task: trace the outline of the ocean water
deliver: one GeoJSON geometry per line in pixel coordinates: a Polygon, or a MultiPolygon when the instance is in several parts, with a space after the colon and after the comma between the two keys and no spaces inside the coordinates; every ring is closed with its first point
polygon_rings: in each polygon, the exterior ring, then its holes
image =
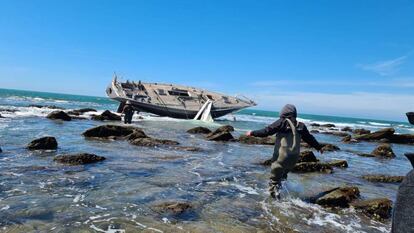
{"type": "MultiPolygon", "coordinates": [[[[0,118],[0,146],[4,152],[0,154],[0,232],[296,232],[389,232],[391,221],[376,222],[350,209],[334,211],[303,201],[308,197],[329,188],[346,185],[359,187],[362,199],[384,197],[394,200],[399,185],[393,184],[370,183],[360,178],[364,174],[377,174],[405,175],[411,168],[403,153],[414,151],[414,146],[404,145],[392,145],[397,157],[389,160],[361,157],[349,151],[371,152],[377,144],[365,142],[347,145],[340,142],[340,137],[323,134],[314,134],[319,141],[338,145],[343,150],[315,155],[321,160],[346,159],[350,168],[335,169],[333,174],[310,173],[306,174],[290,174],[284,188],[283,201],[277,202],[268,199],[267,188],[269,169],[257,164],[272,156],[273,146],[247,145],[236,143],[221,143],[206,141],[201,136],[187,134],[186,130],[199,125],[214,128],[228,124],[236,128],[235,137],[249,130],[262,128],[276,119],[277,113],[250,109],[237,113],[235,122],[232,116],[224,117],[213,123],[207,123],[159,117],[143,113],[141,119],[135,116],[133,124],[141,128],[150,136],[178,141],[184,146],[195,146],[203,148],[203,152],[191,152],[177,151],[162,147],[154,148],[135,147],[124,141],[107,141],[85,140],[81,135],[85,130],[104,123],[88,120],[74,120],[70,122],[51,121],[44,117],[54,109],[27,107],[31,104],[55,105],[68,110],[89,107],[102,111],[106,109],[116,111],[117,103],[103,97],[91,97],[0,89],[0,114],[7,118],[0,118]],[[108,158],[104,162],[83,166],[66,166],[53,162],[53,157],[60,154],[80,152],[94,153],[108,158]],[[36,152],[27,151],[24,147],[32,140],[45,135],[57,137],[59,145],[58,151],[36,152]],[[166,201],[184,201],[192,204],[193,208],[184,214],[176,216],[157,211],[153,206],[166,201]]],[[[299,115],[301,121],[308,123],[334,123],[339,129],[346,126],[375,130],[387,127],[394,127],[398,133],[414,133],[414,128],[407,123],[364,119],[310,115],[299,115]]]]}

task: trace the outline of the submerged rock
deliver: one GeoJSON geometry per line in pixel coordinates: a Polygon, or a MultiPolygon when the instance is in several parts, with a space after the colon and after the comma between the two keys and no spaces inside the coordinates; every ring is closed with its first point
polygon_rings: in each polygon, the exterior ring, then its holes
{"type": "Polygon", "coordinates": [[[297,163],[291,172],[300,173],[318,172],[327,173],[332,173],[333,171],[333,169],[331,165],[325,163],[315,162],[300,162],[302,163],[297,163]]]}
{"type": "Polygon", "coordinates": [[[345,132],[329,131],[320,132],[323,134],[333,135],[335,136],[344,137],[349,136],[349,134],[345,132]]]}
{"type": "Polygon", "coordinates": [[[374,218],[372,219],[381,221],[387,219],[391,217],[392,203],[392,201],[386,198],[377,198],[379,199],[374,199],[368,200],[358,201],[351,203],[351,207],[352,206],[357,210],[361,211],[369,217],[374,218]]]}
{"type": "Polygon", "coordinates": [[[165,212],[171,213],[177,215],[181,214],[188,210],[193,208],[193,207],[190,203],[182,202],[166,202],[164,203],[158,204],[153,207],[155,209],[160,212],[166,213],[165,212]]]}
{"type": "Polygon", "coordinates": [[[302,151],[300,154],[300,159],[299,157],[298,163],[305,162],[317,162],[319,161],[316,157],[312,151],[306,150],[308,151],[302,151]]]}
{"type": "Polygon", "coordinates": [[[358,140],[370,141],[377,140],[385,139],[389,137],[395,133],[395,129],[391,128],[386,128],[382,129],[372,133],[364,134],[355,136],[355,139],[358,140]]]}
{"type": "Polygon", "coordinates": [[[358,143],[359,141],[355,139],[353,139],[351,135],[348,135],[344,137],[344,139],[343,137],[341,141],[344,143],[348,143],[346,144],[353,143],[358,143]]]}
{"type": "Polygon", "coordinates": [[[162,145],[178,145],[179,143],[175,141],[162,139],[157,139],[149,137],[145,137],[147,138],[138,138],[128,141],[133,145],[137,146],[154,147],[162,145]]]}
{"type": "Polygon", "coordinates": [[[346,160],[335,160],[331,161],[325,163],[333,167],[343,168],[347,168],[348,166],[348,164],[346,160]]]}
{"type": "Polygon", "coordinates": [[[66,113],[62,111],[55,111],[47,115],[48,120],[49,119],[56,120],[71,121],[72,119],[72,117],[71,117],[66,113]]]}
{"type": "Polygon", "coordinates": [[[32,150],[53,150],[57,149],[58,145],[58,144],[55,138],[53,137],[44,137],[34,140],[28,144],[27,149],[32,150]]]}
{"type": "Polygon", "coordinates": [[[186,146],[176,146],[172,148],[172,149],[184,151],[193,152],[199,152],[203,151],[203,149],[198,147],[186,146]]]}
{"type": "Polygon", "coordinates": [[[332,144],[326,143],[319,143],[323,146],[322,149],[324,152],[327,151],[338,151],[341,149],[337,146],[332,144]]]}
{"type": "Polygon", "coordinates": [[[43,108],[54,109],[58,109],[63,110],[66,108],[56,106],[54,105],[42,105],[32,104],[27,107],[38,108],[43,108]]]}
{"type": "Polygon", "coordinates": [[[366,129],[360,128],[361,129],[356,129],[352,131],[354,134],[363,135],[363,134],[367,134],[371,133],[371,131],[366,129]]]}
{"type": "Polygon", "coordinates": [[[238,140],[240,143],[254,145],[274,145],[276,140],[276,138],[272,136],[266,137],[257,137],[251,136],[241,135],[238,140]]]}
{"type": "Polygon", "coordinates": [[[93,138],[102,138],[121,137],[125,137],[129,136],[134,133],[141,133],[145,135],[140,129],[134,127],[128,126],[108,125],[100,125],[102,126],[95,127],[87,130],[82,134],[84,137],[93,138]]]}
{"type": "Polygon", "coordinates": [[[196,128],[189,129],[187,132],[187,133],[194,134],[208,134],[212,132],[211,130],[205,127],[194,127],[196,128]]]}
{"type": "Polygon", "coordinates": [[[395,156],[395,155],[392,149],[391,145],[387,144],[380,144],[378,147],[373,150],[371,154],[377,157],[394,158],[395,156]]]}
{"type": "Polygon", "coordinates": [[[379,175],[365,175],[361,177],[364,179],[373,182],[390,183],[400,183],[403,181],[404,177],[405,176],[397,176],[379,175]]]}
{"type": "Polygon", "coordinates": [[[108,110],[106,110],[100,115],[96,115],[92,117],[92,120],[103,121],[121,121],[122,117],[118,115],[113,113],[108,110]]]}
{"type": "Polygon", "coordinates": [[[96,109],[88,108],[84,108],[80,109],[74,110],[68,112],[69,115],[81,115],[87,112],[97,112],[97,110],[96,109]]]}
{"type": "Polygon", "coordinates": [[[358,188],[356,187],[340,187],[324,192],[324,195],[323,195],[316,200],[316,204],[327,207],[343,207],[341,208],[349,207],[349,204],[354,200],[358,198],[360,193],[358,188]]]}
{"type": "Polygon", "coordinates": [[[81,154],[74,154],[64,155],[60,155],[54,158],[54,161],[65,164],[74,165],[79,165],[93,163],[105,160],[107,158],[93,154],[83,153],[79,153],[81,154]]]}

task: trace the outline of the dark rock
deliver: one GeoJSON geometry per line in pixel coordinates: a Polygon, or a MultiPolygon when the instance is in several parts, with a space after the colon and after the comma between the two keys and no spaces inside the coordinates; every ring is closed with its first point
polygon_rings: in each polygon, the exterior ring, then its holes
{"type": "Polygon", "coordinates": [[[316,123],[311,123],[310,126],[315,127],[320,127],[320,124],[316,123]]]}
{"type": "Polygon", "coordinates": [[[375,220],[382,221],[391,217],[392,203],[392,201],[386,198],[378,198],[380,199],[375,199],[360,201],[356,201],[350,204],[358,211],[361,211],[368,216],[374,219],[375,220]]]}
{"type": "Polygon", "coordinates": [[[224,125],[226,126],[222,126],[217,129],[216,129],[214,133],[225,132],[233,132],[235,130],[233,126],[229,125],[224,125]]]}
{"type": "Polygon", "coordinates": [[[225,138],[226,137],[231,136],[231,139],[225,140],[214,140],[216,141],[225,141],[232,140],[234,139],[230,132],[232,132],[234,131],[234,127],[229,125],[225,125],[225,126],[220,127],[213,132],[210,133],[206,136],[208,140],[213,140],[208,138],[214,138],[221,137],[225,138]]]}
{"type": "Polygon", "coordinates": [[[300,153],[300,157],[298,161],[298,163],[307,162],[318,162],[318,160],[314,154],[313,152],[308,150],[309,151],[303,151],[300,153]]]}
{"type": "Polygon", "coordinates": [[[194,134],[208,134],[212,132],[211,130],[205,127],[194,127],[196,128],[189,129],[187,132],[187,133],[194,134]]]}
{"type": "Polygon", "coordinates": [[[87,112],[97,112],[97,110],[90,108],[81,108],[83,109],[79,109],[71,111],[68,112],[69,115],[81,115],[87,112]]]}
{"type": "Polygon", "coordinates": [[[414,144],[414,135],[412,134],[393,134],[387,138],[387,142],[391,143],[404,144],[414,144]]]}
{"type": "Polygon", "coordinates": [[[349,134],[344,132],[329,131],[320,132],[323,134],[327,134],[336,136],[343,137],[349,136],[349,134]]]}
{"type": "Polygon", "coordinates": [[[348,164],[346,160],[335,160],[331,161],[325,163],[333,167],[346,168],[348,167],[348,164]]]}
{"type": "Polygon", "coordinates": [[[322,151],[338,151],[341,149],[337,146],[332,144],[326,143],[320,143],[323,147],[322,146],[322,151]]]}
{"type": "Polygon", "coordinates": [[[56,120],[71,121],[72,119],[68,114],[62,111],[55,111],[47,115],[47,118],[51,119],[56,120]]]}
{"type": "Polygon", "coordinates": [[[371,131],[369,130],[364,129],[360,128],[362,129],[356,129],[352,131],[354,134],[362,135],[371,133],[371,131]]]}
{"type": "Polygon", "coordinates": [[[136,132],[141,133],[145,135],[140,129],[133,127],[128,126],[108,125],[103,125],[96,127],[86,130],[83,134],[84,137],[93,138],[102,138],[121,137],[126,137],[136,132]]]}
{"type": "Polygon", "coordinates": [[[14,109],[9,109],[1,108],[0,111],[1,112],[14,113],[19,111],[20,110],[14,109]]]}
{"type": "Polygon", "coordinates": [[[312,129],[314,130],[310,130],[310,133],[314,133],[317,134],[321,132],[318,130],[312,129]]]}
{"type": "Polygon", "coordinates": [[[354,139],[353,139],[351,135],[348,135],[344,137],[344,139],[343,137],[341,141],[344,143],[356,143],[360,142],[358,141],[354,139]]]}
{"type": "Polygon", "coordinates": [[[105,160],[107,158],[93,154],[83,153],[79,153],[81,154],[60,155],[54,158],[54,161],[65,164],[74,165],[79,165],[93,163],[105,160]]]}
{"type": "Polygon", "coordinates": [[[334,124],[321,124],[320,127],[331,128],[336,127],[334,124]]]}
{"type": "Polygon", "coordinates": [[[410,162],[413,167],[414,167],[414,153],[405,153],[405,155],[410,162]]]}
{"type": "Polygon", "coordinates": [[[3,117],[0,113],[0,118],[6,118],[4,117],[3,117]]]}
{"type": "Polygon", "coordinates": [[[193,208],[191,204],[190,203],[182,202],[166,202],[154,206],[153,208],[155,208],[158,212],[162,212],[164,213],[166,212],[171,213],[177,215],[181,214],[188,210],[193,208]]]}
{"type": "Polygon", "coordinates": [[[138,138],[128,141],[133,145],[137,146],[154,147],[162,145],[178,145],[179,143],[175,141],[170,140],[158,139],[148,137],[146,138],[138,138]]]}
{"type": "Polygon", "coordinates": [[[210,134],[206,137],[207,140],[214,141],[232,141],[234,140],[234,138],[230,132],[225,131],[223,132],[217,132],[219,133],[214,132],[210,134]]]}
{"type": "Polygon", "coordinates": [[[320,197],[316,200],[316,204],[327,207],[349,207],[349,204],[354,200],[359,197],[360,192],[358,188],[356,187],[339,187],[341,188],[336,188],[326,192],[325,193],[322,197],[320,197]]]}
{"type": "Polygon", "coordinates": [[[403,181],[404,177],[405,176],[396,176],[378,175],[366,175],[361,177],[364,179],[372,182],[389,183],[400,183],[403,181]]]}
{"type": "Polygon", "coordinates": [[[27,149],[32,150],[53,150],[57,149],[58,145],[58,144],[55,138],[53,137],[44,137],[34,140],[28,144],[27,149]]]}
{"type": "Polygon", "coordinates": [[[313,162],[303,162],[301,163],[297,163],[293,169],[292,172],[299,173],[318,172],[328,173],[332,173],[333,171],[333,169],[331,165],[325,163],[313,162]]]}
{"type": "Polygon", "coordinates": [[[135,128],[133,133],[128,136],[128,140],[132,141],[139,138],[148,138],[148,137],[145,133],[145,132],[139,129],[137,129],[135,128]]]}
{"type": "Polygon", "coordinates": [[[354,138],[357,140],[363,140],[367,141],[378,140],[390,137],[391,136],[395,133],[395,130],[392,128],[385,128],[378,131],[371,133],[360,135],[355,136],[354,138]]]}
{"type": "Polygon", "coordinates": [[[4,152],[2,150],[0,146],[0,153],[4,152]]]}
{"type": "Polygon", "coordinates": [[[391,145],[387,144],[380,144],[377,148],[373,150],[371,154],[377,157],[395,158],[395,155],[391,147],[391,145]]]}
{"type": "Polygon", "coordinates": [[[55,109],[64,110],[64,108],[53,105],[41,105],[34,104],[27,106],[29,107],[38,108],[42,108],[55,109]]]}
{"type": "Polygon", "coordinates": [[[251,136],[241,135],[238,140],[240,143],[254,145],[274,145],[276,140],[276,138],[272,136],[266,137],[255,137],[251,136]]]}
{"type": "Polygon", "coordinates": [[[106,110],[100,115],[96,115],[92,117],[92,120],[103,121],[121,121],[122,117],[118,115],[113,113],[108,110],[106,110]]]}
{"type": "Polygon", "coordinates": [[[343,128],[342,127],[341,131],[346,132],[352,132],[352,128],[348,126],[347,126],[343,128]]]}

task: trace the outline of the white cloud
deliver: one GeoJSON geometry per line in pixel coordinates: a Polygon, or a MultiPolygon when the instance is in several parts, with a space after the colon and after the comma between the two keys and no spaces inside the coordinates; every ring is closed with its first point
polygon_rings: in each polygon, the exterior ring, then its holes
{"type": "Polygon", "coordinates": [[[394,74],[398,69],[404,62],[406,60],[407,56],[402,56],[391,60],[381,61],[373,64],[359,65],[359,67],[365,70],[374,72],[382,76],[388,76],[394,74]]]}
{"type": "Polygon", "coordinates": [[[312,93],[314,92],[292,92],[290,93],[274,93],[260,94],[256,95],[254,99],[259,103],[259,108],[263,108],[278,111],[284,104],[289,103],[295,104],[300,112],[305,113],[324,114],[328,115],[347,116],[376,119],[384,119],[405,121],[405,113],[414,109],[413,95],[374,93],[364,93],[364,92],[344,94],[312,93]]]}

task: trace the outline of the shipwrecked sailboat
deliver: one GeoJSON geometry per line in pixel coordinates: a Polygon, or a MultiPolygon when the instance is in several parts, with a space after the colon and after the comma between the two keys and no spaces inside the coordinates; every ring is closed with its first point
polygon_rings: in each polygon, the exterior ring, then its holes
{"type": "Polygon", "coordinates": [[[197,88],[179,85],[154,83],[132,82],[128,81],[124,82],[119,82],[116,76],[106,90],[108,97],[120,102],[118,110],[120,113],[128,100],[137,111],[147,112],[161,116],[183,119],[192,119],[210,121],[214,119],[249,107],[256,106],[255,102],[243,96],[239,97],[233,97],[218,93],[197,88]]]}

